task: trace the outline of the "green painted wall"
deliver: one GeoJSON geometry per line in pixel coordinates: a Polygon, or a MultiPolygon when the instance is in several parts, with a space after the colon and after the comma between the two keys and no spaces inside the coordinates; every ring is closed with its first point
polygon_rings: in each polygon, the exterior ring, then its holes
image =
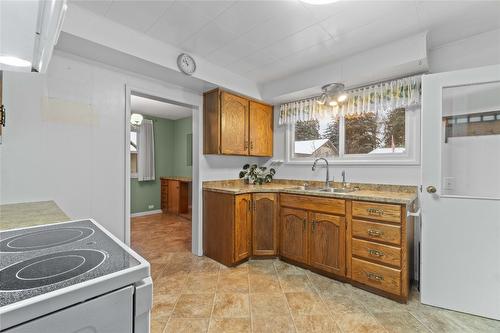
{"type": "Polygon", "coordinates": [[[165,176],[191,176],[193,168],[186,165],[187,149],[187,134],[192,132],[192,117],[176,120],[171,120],[146,116],[145,119],[152,119],[154,124],[155,146],[155,157],[156,177],[156,181],[144,181],[140,182],[135,178],[131,178],[131,184],[130,188],[131,198],[131,214],[135,213],[160,209],[161,205],[160,188],[160,177],[165,176]],[[150,209],[149,205],[154,205],[150,209]]]}
{"type": "Polygon", "coordinates": [[[188,166],[188,134],[192,134],[192,117],[180,119],[175,121],[174,132],[174,141],[175,143],[174,148],[173,171],[173,175],[178,176],[192,176],[192,166],[188,166]]]}

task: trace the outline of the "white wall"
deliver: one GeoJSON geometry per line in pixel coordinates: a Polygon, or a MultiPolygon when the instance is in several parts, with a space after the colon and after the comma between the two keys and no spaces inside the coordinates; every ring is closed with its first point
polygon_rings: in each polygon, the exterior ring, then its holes
{"type": "Polygon", "coordinates": [[[201,105],[201,95],[159,82],[142,78],[114,69],[83,61],[74,57],[58,54],[53,58],[47,74],[4,73],[5,104],[9,112],[8,125],[4,130],[3,142],[1,146],[1,203],[8,203],[45,200],[55,200],[72,219],[92,217],[99,221],[120,239],[124,239],[124,193],[125,187],[124,180],[125,158],[124,148],[125,130],[125,84],[157,93],[161,96],[192,105],[201,105]],[[43,107],[48,97],[49,107],[43,107]]]}

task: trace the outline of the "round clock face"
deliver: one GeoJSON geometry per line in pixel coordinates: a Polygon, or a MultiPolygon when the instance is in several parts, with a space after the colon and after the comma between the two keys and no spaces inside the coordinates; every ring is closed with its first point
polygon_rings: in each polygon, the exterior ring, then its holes
{"type": "Polygon", "coordinates": [[[177,64],[180,70],[184,73],[188,75],[192,75],[195,72],[196,68],[196,64],[193,58],[187,54],[183,53],[178,56],[177,60],[177,64]]]}

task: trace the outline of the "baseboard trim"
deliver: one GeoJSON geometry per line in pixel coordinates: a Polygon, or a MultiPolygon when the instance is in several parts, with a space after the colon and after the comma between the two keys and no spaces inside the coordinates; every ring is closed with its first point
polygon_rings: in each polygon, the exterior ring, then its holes
{"type": "Polygon", "coordinates": [[[133,217],[137,217],[150,215],[162,213],[162,210],[160,209],[156,209],[158,210],[154,210],[141,212],[134,213],[129,216],[133,217]]]}

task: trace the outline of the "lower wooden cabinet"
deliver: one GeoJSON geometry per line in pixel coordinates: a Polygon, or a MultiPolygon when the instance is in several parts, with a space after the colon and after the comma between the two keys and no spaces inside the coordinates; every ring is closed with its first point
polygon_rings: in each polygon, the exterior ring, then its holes
{"type": "Polygon", "coordinates": [[[310,213],[309,234],[310,243],[309,252],[309,265],[322,270],[341,276],[345,276],[346,270],[346,256],[345,252],[346,236],[346,229],[345,218],[339,216],[317,213],[310,213]]]}
{"type": "Polygon", "coordinates": [[[253,256],[274,256],[278,255],[278,195],[275,193],[253,193],[252,209],[252,252],[253,256]]]}
{"type": "Polygon", "coordinates": [[[235,201],[234,236],[235,243],[234,250],[234,263],[248,258],[251,254],[251,245],[252,223],[252,213],[251,209],[252,205],[252,199],[250,194],[235,195],[235,201]]]}
{"type": "Polygon", "coordinates": [[[409,294],[412,220],[406,217],[406,205],[382,204],[321,197],[268,193],[239,194],[235,195],[204,190],[204,254],[230,267],[251,257],[268,256],[277,256],[331,277],[338,277],[354,285],[406,303],[409,294]],[[315,199],[319,198],[317,206],[315,199]],[[396,207],[400,209],[398,214],[396,207]]]}
{"type": "Polygon", "coordinates": [[[307,252],[308,245],[307,218],[307,211],[298,209],[286,208],[281,208],[281,231],[280,252],[280,256],[302,263],[307,264],[308,259],[307,252]]]}

